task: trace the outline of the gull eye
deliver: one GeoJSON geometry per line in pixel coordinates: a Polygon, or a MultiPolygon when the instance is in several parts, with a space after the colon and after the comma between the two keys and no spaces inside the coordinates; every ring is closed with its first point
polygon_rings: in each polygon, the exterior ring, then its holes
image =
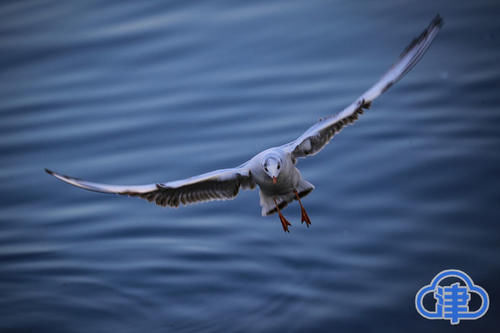
{"type": "Polygon", "coordinates": [[[277,168],[279,171],[280,167],[280,164],[278,164],[277,168]]]}
{"type": "Polygon", "coordinates": [[[268,171],[268,169],[266,165],[264,168],[267,173],[268,171]]]}

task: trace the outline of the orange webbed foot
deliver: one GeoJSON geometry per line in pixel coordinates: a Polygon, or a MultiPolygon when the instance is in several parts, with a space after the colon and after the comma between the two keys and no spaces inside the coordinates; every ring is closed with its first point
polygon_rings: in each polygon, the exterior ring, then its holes
{"type": "Polygon", "coordinates": [[[306,211],[301,202],[300,197],[297,191],[295,190],[294,192],[296,196],[296,198],[299,202],[301,209],[301,223],[303,223],[305,222],[308,228],[311,223],[310,219],[306,211]]]}
{"type": "Polygon", "coordinates": [[[308,228],[311,223],[310,218],[309,218],[307,213],[303,207],[301,207],[301,223],[305,222],[308,228]]]}
{"type": "Polygon", "coordinates": [[[284,232],[290,232],[288,228],[288,226],[291,226],[291,223],[285,218],[281,212],[277,203],[275,199],[274,198],[274,203],[275,203],[278,214],[283,228],[284,232]]]}
{"type": "Polygon", "coordinates": [[[281,223],[282,223],[282,225],[284,232],[290,232],[288,228],[288,226],[291,226],[291,223],[280,213],[279,215],[281,223]]]}

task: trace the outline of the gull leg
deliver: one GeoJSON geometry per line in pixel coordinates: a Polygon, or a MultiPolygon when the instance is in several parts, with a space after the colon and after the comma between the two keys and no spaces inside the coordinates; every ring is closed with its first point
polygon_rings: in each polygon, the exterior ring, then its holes
{"type": "Polygon", "coordinates": [[[301,223],[306,222],[306,225],[308,228],[311,223],[310,219],[307,214],[301,202],[300,197],[297,191],[295,189],[294,192],[296,196],[296,198],[299,202],[301,209],[301,223]]]}
{"type": "Polygon", "coordinates": [[[276,201],[276,199],[273,199],[277,209],[279,215],[280,221],[281,221],[284,232],[289,232],[288,227],[289,226],[291,226],[291,224],[282,214],[276,201]]]}

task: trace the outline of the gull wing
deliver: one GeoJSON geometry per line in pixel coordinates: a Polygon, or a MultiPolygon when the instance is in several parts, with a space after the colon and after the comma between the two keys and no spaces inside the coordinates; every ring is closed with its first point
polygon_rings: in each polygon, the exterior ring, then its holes
{"type": "Polygon", "coordinates": [[[253,189],[255,185],[249,169],[245,168],[243,164],[243,166],[236,168],[218,170],[189,178],[170,182],[153,184],[132,186],[120,185],[111,185],[91,182],[59,174],[47,169],[44,170],[51,175],[69,184],[91,191],[140,197],[161,206],[166,206],[177,207],[181,204],[187,205],[193,203],[217,200],[225,200],[232,199],[237,196],[240,188],[247,189],[253,189]]]}
{"type": "Polygon", "coordinates": [[[335,134],[336,134],[345,126],[355,121],[364,110],[369,108],[373,100],[389,89],[394,84],[413,68],[422,57],[429,47],[442,26],[443,22],[441,17],[437,15],[421,35],[413,40],[400,56],[398,60],[376,83],[349,106],[337,114],[322,119],[307,130],[298,138],[282,147],[292,154],[293,158],[310,156],[316,154],[326,146],[335,134]]]}

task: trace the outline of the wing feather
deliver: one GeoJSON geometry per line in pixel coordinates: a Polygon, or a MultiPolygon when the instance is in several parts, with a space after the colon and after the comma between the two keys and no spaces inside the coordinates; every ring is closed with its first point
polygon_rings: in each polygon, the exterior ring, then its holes
{"type": "Polygon", "coordinates": [[[363,111],[369,108],[373,100],[386,91],[413,68],[427,50],[442,26],[443,22],[441,17],[437,15],[423,32],[408,45],[400,56],[398,60],[376,83],[349,106],[337,114],[322,119],[307,130],[297,139],[283,146],[283,148],[290,152],[294,158],[310,156],[316,154],[325,147],[335,134],[337,134],[344,127],[358,119],[359,115],[363,114],[363,111]]]}
{"type": "Polygon", "coordinates": [[[133,186],[111,185],[91,182],[80,179],[59,174],[45,168],[46,172],[63,181],[77,187],[96,192],[109,193],[139,197],[162,206],[166,206],[177,207],[181,204],[186,205],[199,202],[218,200],[225,200],[232,199],[237,196],[240,188],[247,189],[253,189],[255,186],[250,170],[243,166],[236,168],[219,170],[186,179],[163,183],[133,186]]]}

